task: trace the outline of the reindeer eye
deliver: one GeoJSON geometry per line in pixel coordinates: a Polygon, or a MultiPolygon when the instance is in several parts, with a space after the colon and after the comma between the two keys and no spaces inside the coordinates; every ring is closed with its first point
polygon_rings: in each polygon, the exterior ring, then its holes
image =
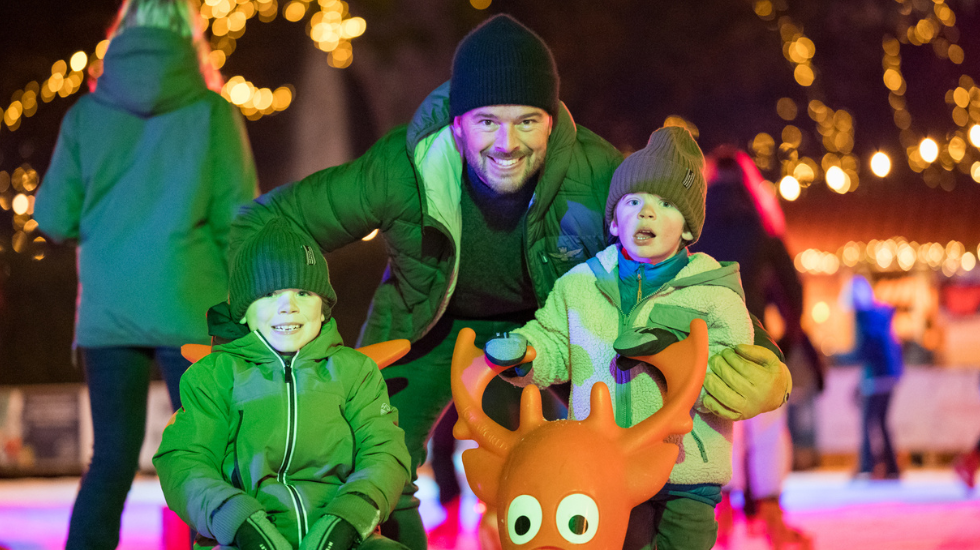
{"type": "Polygon", "coordinates": [[[542,521],[542,509],[540,503],[531,495],[520,495],[511,501],[507,513],[507,520],[508,532],[512,542],[516,545],[522,545],[533,539],[539,531],[542,521]]]}
{"type": "Polygon", "coordinates": [[[558,506],[556,514],[556,521],[558,529],[563,538],[573,544],[583,544],[589,542],[596,534],[599,522],[599,515],[598,506],[592,498],[584,494],[573,494],[564,498],[558,506]]]}

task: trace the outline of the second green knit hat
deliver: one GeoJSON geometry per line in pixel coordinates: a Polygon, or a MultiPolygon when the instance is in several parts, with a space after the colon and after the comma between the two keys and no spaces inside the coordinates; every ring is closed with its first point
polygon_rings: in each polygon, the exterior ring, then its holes
{"type": "Polygon", "coordinates": [[[275,218],[249,239],[244,242],[232,262],[229,283],[229,298],[232,318],[237,321],[243,317],[253,301],[273,291],[292,288],[314,292],[323,299],[325,317],[330,318],[330,312],[337,300],[335,291],[330,283],[327,263],[317,243],[306,235],[295,230],[286,219],[275,218]]]}

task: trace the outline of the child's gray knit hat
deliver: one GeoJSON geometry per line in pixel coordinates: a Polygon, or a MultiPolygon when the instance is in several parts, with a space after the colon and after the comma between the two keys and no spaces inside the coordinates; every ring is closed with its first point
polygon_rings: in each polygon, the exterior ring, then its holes
{"type": "Polygon", "coordinates": [[[658,129],[652,133],[646,146],[627,157],[613,174],[608,195],[605,215],[606,225],[611,222],[617,203],[625,194],[644,192],[658,195],[674,204],[682,214],[694,238],[684,246],[692,244],[698,240],[704,223],[705,212],[706,184],[703,173],[704,158],[701,150],[689,131],[682,127],[670,126],[658,129]]]}

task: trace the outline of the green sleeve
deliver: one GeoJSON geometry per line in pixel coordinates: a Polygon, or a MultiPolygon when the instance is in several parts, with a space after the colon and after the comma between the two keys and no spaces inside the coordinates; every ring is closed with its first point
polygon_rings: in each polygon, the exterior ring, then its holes
{"type": "Polygon", "coordinates": [[[191,366],[181,379],[180,388],[182,407],[175,415],[173,423],[164,430],[160,446],[153,459],[168,506],[189,525],[201,533],[225,545],[231,544],[237,530],[249,515],[264,508],[258,501],[232,485],[222,474],[222,462],[230,438],[229,429],[231,382],[215,375],[215,353],[191,366]]]}
{"type": "Polygon", "coordinates": [[[64,118],[50,165],[36,194],[34,210],[34,216],[42,232],[55,242],[79,238],[79,225],[85,197],[85,191],[77,139],[75,135],[75,120],[77,109],[70,109],[64,118]]]}
{"type": "Polygon", "coordinates": [[[254,199],[258,194],[258,186],[256,170],[250,145],[241,115],[236,108],[222,98],[218,97],[214,100],[210,147],[210,165],[211,190],[208,222],[215,240],[223,251],[227,249],[229,232],[234,218],[241,207],[254,199]]]}
{"type": "Polygon", "coordinates": [[[404,442],[404,432],[398,426],[398,412],[390,403],[386,385],[376,364],[362,354],[349,350],[340,361],[334,361],[334,367],[345,381],[348,392],[344,414],[353,432],[355,441],[355,470],[348,478],[335,499],[327,507],[326,512],[347,520],[361,533],[372,529],[378,522],[386,520],[401,495],[405,484],[410,478],[410,456],[404,442]],[[360,495],[366,496],[378,507],[373,510],[360,495]]]}
{"type": "Polygon", "coordinates": [[[299,181],[279,187],[263,195],[241,209],[231,228],[228,257],[232,259],[241,243],[275,217],[285,217],[296,227],[312,236],[324,251],[329,252],[362,238],[375,229],[385,232],[406,208],[406,200],[419,201],[412,166],[406,152],[404,141],[404,128],[394,130],[378,142],[363,156],[351,162],[319,171],[299,181]],[[410,193],[405,189],[416,189],[410,193]]]}
{"type": "Polygon", "coordinates": [[[528,340],[528,344],[535,349],[536,356],[531,365],[531,372],[521,379],[507,379],[522,386],[531,383],[543,388],[556,384],[564,383],[570,380],[569,329],[567,296],[570,274],[559,279],[543,306],[535,313],[535,319],[513,332],[523,336],[528,340]]]}

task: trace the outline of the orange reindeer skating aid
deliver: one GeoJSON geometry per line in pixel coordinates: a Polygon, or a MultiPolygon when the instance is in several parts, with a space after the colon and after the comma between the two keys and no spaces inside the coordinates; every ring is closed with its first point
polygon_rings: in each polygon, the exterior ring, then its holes
{"type": "MultiPolygon", "coordinates": [[[[652,356],[634,357],[660,369],[668,386],[662,409],[628,429],[616,425],[608,387],[600,382],[591,387],[591,416],[581,421],[566,420],[546,421],[542,414],[540,389],[530,384],[522,392],[519,430],[513,432],[493,422],[482,409],[482,395],[491,379],[506,368],[488,364],[481,350],[474,346],[475,334],[471,329],[462,329],[457,340],[452,363],[452,394],[460,417],[453,432],[457,440],[475,440],[480,447],[463,452],[462,458],[467,480],[475,495],[497,511],[498,530],[503,549],[615,549],[623,546],[631,508],[654,496],[666,483],[679,454],[678,445],[664,441],[670,435],[689,433],[693,426],[691,410],[699,395],[707,366],[708,352],[707,327],[702,319],[693,320],[689,337],[652,356]]],[[[534,353],[530,347],[524,362],[533,361],[534,353]]]]}

